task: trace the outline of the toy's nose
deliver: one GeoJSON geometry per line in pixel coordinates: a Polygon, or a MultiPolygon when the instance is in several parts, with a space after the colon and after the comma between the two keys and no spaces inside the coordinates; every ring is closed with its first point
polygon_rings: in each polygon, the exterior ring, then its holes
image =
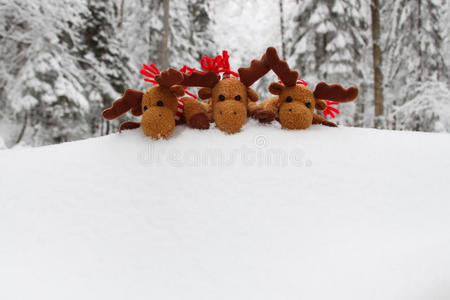
{"type": "MultiPolygon", "coordinates": [[[[223,115],[223,111],[219,111],[220,115],[223,115]]],[[[233,111],[233,114],[235,115],[238,113],[235,111],[233,111]]]]}
{"type": "Polygon", "coordinates": [[[308,111],[302,108],[290,108],[288,109],[289,113],[300,114],[304,115],[308,114],[308,111]]]}

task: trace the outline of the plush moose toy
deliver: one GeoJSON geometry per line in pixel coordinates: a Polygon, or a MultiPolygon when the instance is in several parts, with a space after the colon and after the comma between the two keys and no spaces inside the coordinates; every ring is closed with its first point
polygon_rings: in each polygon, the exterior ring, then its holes
{"type": "MultiPolygon", "coordinates": [[[[229,67],[227,51],[223,51],[223,56],[218,56],[214,59],[203,57],[201,63],[206,72],[194,71],[190,74],[184,74],[183,86],[188,86],[203,87],[199,90],[198,94],[201,99],[209,99],[210,108],[212,113],[211,116],[217,127],[224,132],[232,134],[238,132],[246,122],[248,113],[248,103],[259,99],[257,93],[249,87],[256,81],[267,73],[270,69],[269,65],[263,59],[259,60],[253,60],[249,68],[241,68],[238,70],[239,74],[232,72],[229,67]],[[222,80],[218,75],[223,72],[222,80]]],[[[267,120],[276,116],[273,112],[262,109],[253,117],[267,120]]]]}
{"type": "Polygon", "coordinates": [[[179,98],[185,94],[185,88],[180,85],[184,77],[182,72],[172,68],[160,73],[153,64],[149,66],[145,65],[141,73],[155,80],[144,79],[156,85],[148,89],[144,93],[138,90],[131,89],[127,89],[122,97],[114,102],[112,106],[103,112],[103,117],[107,120],[111,120],[116,119],[125,113],[130,110],[134,116],[138,116],[142,115],[142,119],[141,123],[128,121],[121,124],[119,130],[133,129],[141,127],[146,135],[156,139],[163,138],[168,138],[173,132],[176,125],[185,123],[192,128],[201,129],[209,129],[209,120],[205,107],[198,101],[190,97],[179,98]]]}
{"type": "MultiPolygon", "coordinates": [[[[265,110],[269,110],[274,112],[283,127],[289,129],[304,129],[308,128],[313,124],[321,124],[332,127],[338,127],[335,123],[329,121],[325,118],[315,113],[314,109],[321,111],[327,109],[327,102],[324,100],[332,100],[331,104],[343,103],[353,101],[358,95],[358,88],[352,87],[345,89],[339,85],[329,85],[323,82],[318,83],[313,93],[302,80],[298,81],[298,73],[290,69],[286,61],[281,61],[275,48],[269,47],[266,52],[265,57],[270,67],[283,83],[274,82],[269,85],[269,92],[277,96],[265,100],[258,104],[251,104],[250,111],[265,110]]],[[[334,107],[333,111],[338,112],[334,107]]]]}

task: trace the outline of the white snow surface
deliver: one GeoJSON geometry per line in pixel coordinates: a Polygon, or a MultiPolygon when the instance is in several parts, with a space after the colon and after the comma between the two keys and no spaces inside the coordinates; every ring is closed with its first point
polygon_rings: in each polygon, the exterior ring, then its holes
{"type": "Polygon", "coordinates": [[[178,126],[173,137],[166,141],[153,141],[138,130],[54,146],[0,151],[0,299],[85,299],[235,299],[334,299],[450,299],[450,156],[450,135],[315,126],[305,131],[282,130],[274,125],[262,126],[250,121],[239,134],[227,135],[215,129],[198,131],[178,126]],[[215,162],[206,158],[223,158],[215,162]]]}

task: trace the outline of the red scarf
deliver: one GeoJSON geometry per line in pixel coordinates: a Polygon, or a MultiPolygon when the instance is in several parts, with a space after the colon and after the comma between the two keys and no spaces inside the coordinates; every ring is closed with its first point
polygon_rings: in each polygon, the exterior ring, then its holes
{"type": "Polygon", "coordinates": [[[177,110],[175,116],[175,121],[179,121],[182,115],[183,115],[184,109],[184,104],[182,100],[180,99],[178,99],[178,103],[177,110]]]}

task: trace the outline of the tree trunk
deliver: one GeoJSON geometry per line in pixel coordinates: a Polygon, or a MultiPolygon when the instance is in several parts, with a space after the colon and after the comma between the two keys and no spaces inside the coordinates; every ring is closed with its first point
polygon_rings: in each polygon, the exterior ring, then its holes
{"type": "Polygon", "coordinates": [[[16,140],[15,144],[19,144],[23,137],[27,126],[28,118],[28,112],[25,111],[24,119],[22,127],[18,137],[16,140]]]}
{"type": "MultiPolygon", "coordinates": [[[[423,63],[423,59],[422,48],[420,44],[421,43],[422,33],[422,1],[418,0],[418,4],[417,15],[418,13],[417,20],[417,32],[419,39],[418,46],[417,44],[418,49],[419,61],[419,70],[423,70],[424,68],[423,63]]],[[[422,72],[418,71],[418,81],[421,82],[422,80],[422,72]]]]}
{"type": "Polygon", "coordinates": [[[163,8],[164,12],[163,17],[163,32],[161,44],[161,47],[160,66],[163,71],[169,67],[169,49],[168,45],[170,34],[170,0],[163,0],[163,8]]]}
{"type": "Polygon", "coordinates": [[[118,28],[121,28],[123,24],[124,15],[125,1],[126,0],[121,0],[120,8],[119,13],[119,17],[118,28]]]}
{"type": "Polygon", "coordinates": [[[379,0],[372,0],[371,7],[371,12],[372,22],[371,26],[373,47],[373,59],[374,81],[374,96],[375,118],[375,124],[374,124],[376,128],[384,128],[384,122],[383,118],[384,114],[384,105],[383,84],[382,61],[382,56],[380,44],[380,7],[379,0]]]}
{"type": "Polygon", "coordinates": [[[279,0],[280,19],[280,31],[281,37],[282,55],[282,59],[285,60],[286,60],[286,48],[284,36],[284,13],[283,4],[283,0],[279,0]]]}
{"type": "Polygon", "coordinates": [[[106,130],[105,135],[109,135],[110,131],[110,122],[108,121],[106,121],[106,130]]]}

